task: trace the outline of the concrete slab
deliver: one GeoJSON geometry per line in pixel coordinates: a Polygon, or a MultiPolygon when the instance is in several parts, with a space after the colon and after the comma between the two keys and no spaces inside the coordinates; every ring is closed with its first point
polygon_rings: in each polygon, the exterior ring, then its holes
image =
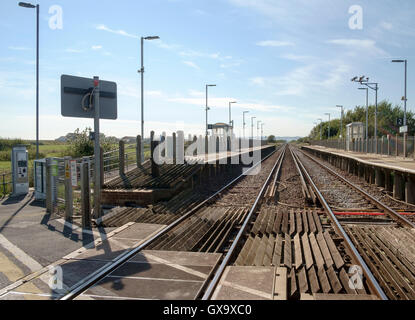
{"type": "Polygon", "coordinates": [[[221,280],[212,296],[212,300],[273,300],[274,293],[273,290],[273,284],[275,277],[275,267],[258,267],[236,266],[231,266],[226,268],[221,280]]]}
{"type": "Polygon", "coordinates": [[[49,299],[58,299],[66,294],[70,289],[73,286],[93,272],[105,266],[108,262],[98,261],[74,260],[70,260],[60,265],[62,269],[62,288],[51,289],[49,285],[51,275],[48,271],[35,278],[17,287],[0,298],[15,297],[19,297],[23,295],[25,299],[30,299],[28,300],[36,299],[40,295],[49,299]]]}
{"type": "Polygon", "coordinates": [[[139,262],[162,263],[183,265],[202,266],[212,266],[216,264],[221,254],[211,254],[192,252],[163,251],[161,250],[143,250],[138,254],[131,259],[130,258],[130,262],[139,262]]]}
{"type": "Polygon", "coordinates": [[[144,239],[156,232],[159,231],[165,227],[165,225],[156,224],[142,223],[136,223],[127,229],[117,234],[113,237],[116,238],[133,239],[140,240],[144,239]]]}
{"type": "Polygon", "coordinates": [[[116,298],[153,299],[179,299],[183,300],[190,299],[195,299],[198,292],[207,278],[212,269],[218,264],[221,254],[205,253],[183,252],[144,250],[135,257],[102,280],[96,285],[87,290],[79,299],[99,299],[116,298]]]}
{"type": "MultiPolygon", "coordinates": [[[[172,281],[149,279],[139,279],[119,278],[107,277],[98,284],[86,291],[86,296],[95,295],[104,299],[119,297],[142,299],[180,300],[190,300],[195,299],[197,293],[204,281],[172,281]]],[[[84,294],[78,298],[83,299],[84,294]]]]}
{"type": "Polygon", "coordinates": [[[89,260],[108,261],[113,261],[127,250],[124,245],[120,245],[119,241],[114,241],[111,237],[111,239],[105,241],[93,248],[89,249],[78,255],[72,259],[79,260],[89,260]]]}
{"type": "Polygon", "coordinates": [[[5,295],[1,297],[0,296],[0,300],[53,300],[53,297],[48,295],[40,295],[25,293],[9,293],[5,295]]]}
{"type": "Polygon", "coordinates": [[[179,280],[200,281],[204,281],[211,270],[211,266],[198,267],[197,269],[192,266],[182,266],[185,267],[180,269],[173,265],[153,263],[132,263],[130,262],[123,265],[112,273],[109,275],[112,277],[119,277],[142,278],[165,279],[179,280]]]}

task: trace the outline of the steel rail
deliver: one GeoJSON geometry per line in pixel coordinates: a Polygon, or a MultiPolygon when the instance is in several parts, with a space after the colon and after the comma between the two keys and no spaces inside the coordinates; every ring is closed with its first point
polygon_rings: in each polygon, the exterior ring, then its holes
{"type": "Polygon", "coordinates": [[[239,176],[208,198],[179,218],[137,247],[120,255],[117,260],[112,262],[108,265],[106,265],[90,275],[81,280],[75,288],[71,289],[72,290],[59,300],[72,300],[105,277],[106,276],[122,265],[150,244],[179,224],[197,212],[202,207],[219,194],[229,188],[266,160],[278,151],[279,149],[272,152],[239,176]]]}
{"type": "Polygon", "coordinates": [[[279,170],[285,154],[286,146],[285,145],[270,173],[263,185],[256,199],[244,221],[243,225],[242,225],[229,250],[223,259],[222,262],[215,273],[214,277],[208,286],[201,300],[206,300],[210,299],[224,272],[230,260],[235,252],[236,247],[244,234],[253,214],[256,210],[260,200],[263,198],[264,194],[273,174],[279,175],[279,170]],[[278,172],[275,172],[277,167],[278,165],[278,172]]]}
{"type": "Polygon", "coordinates": [[[415,224],[411,222],[407,219],[395,211],[391,208],[381,202],[371,195],[342,176],[330,168],[323,164],[319,162],[311,156],[300,150],[300,152],[318,164],[323,168],[336,177],[360,193],[368,200],[374,204],[380,209],[384,210],[386,214],[390,216],[394,220],[403,225],[411,228],[415,228],[415,224]]]}
{"type": "Polygon", "coordinates": [[[275,174],[274,178],[271,185],[271,189],[269,193],[269,196],[273,196],[271,195],[275,194],[275,187],[277,183],[278,178],[281,166],[282,166],[282,163],[285,156],[286,149],[285,147],[283,151],[283,155],[281,159],[281,160],[277,169],[277,174],[275,174]]]}
{"type": "Polygon", "coordinates": [[[292,155],[295,160],[293,161],[297,161],[307,180],[310,184],[315,192],[321,203],[324,209],[329,216],[334,225],[334,227],[338,235],[340,235],[345,241],[346,247],[350,250],[348,250],[354,259],[355,262],[359,263],[367,280],[368,285],[372,292],[376,294],[380,299],[384,300],[388,300],[386,295],[375,278],[365,262],[361,256],[351,240],[343,228],[340,223],[323,196],[311,178],[297,154],[290,149],[292,155]]]}

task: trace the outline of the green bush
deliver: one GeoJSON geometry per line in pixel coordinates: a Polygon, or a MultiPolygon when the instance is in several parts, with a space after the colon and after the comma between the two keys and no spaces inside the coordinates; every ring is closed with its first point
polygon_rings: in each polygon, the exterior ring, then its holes
{"type": "MultiPolygon", "coordinates": [[[[29,158],[29,160],[32,160],[36,158],[36,147],[35,143],[30,143],[21,139],[0,139],[0,161],[11,161],[11,158],[12,148],[17,145],[24,145],[27,147],[29,158]]],[[[45,154],[40,152],[39,154],[39,158],[44,158],[45,154]]]]}
{"type": "MultiPolygon", "coordinates": [[[[79,158],[85,156],[92,156],[94,153],[94,141],[89,140],[90,132],[93,130],[90,128],[86,128],[81,132],[78,127],[75,131],[68,147],[62,152],[62,156],[70,156],[74,158],[79,158]]],[[[104,152],[111,151],[112,144],[102,133],[100,136],[100,144],[104,152]]]]}

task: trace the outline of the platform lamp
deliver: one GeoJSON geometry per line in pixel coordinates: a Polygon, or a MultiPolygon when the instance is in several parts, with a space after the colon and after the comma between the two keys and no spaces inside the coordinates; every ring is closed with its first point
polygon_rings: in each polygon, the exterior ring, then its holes
{"type": "Polygon", "coordinates": [[[39,159],[39,8],[40,8],[39,4],[35,5],[28,3],[22,2],[17,3],[20,7],[33,9],[36,8],[36,159],[39,159]]]}

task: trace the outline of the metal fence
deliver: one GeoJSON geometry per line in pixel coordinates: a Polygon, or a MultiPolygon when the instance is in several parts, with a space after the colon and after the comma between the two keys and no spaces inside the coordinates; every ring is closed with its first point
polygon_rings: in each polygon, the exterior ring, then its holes
{"type": "Polygon", "coordinates": [[[406,140],[406,156],[405,153],[405,144],[404,137],[396,135],[397,136],[384,136],[376,140],[373,138],[369,138],[366,142],[366,139],[354,139],[348,142],[346,139],[315,140],[310,141],[310,145],[316,145],[336,149],[344,150],[352,152],[365,153],[370,153],[384,155],[388,156],[403,157],[415,158],[415,136],[408,136],[406,140]]]}
{"type": "Polygon", "coordinates": [[[1,175],[1,179],[0,182],[2,187],[1,188],[1,192],[4,196],[5,195],[9,193],[12,192],[12,176],[11,172],[6,172],[4,169],[1,175]]]}

